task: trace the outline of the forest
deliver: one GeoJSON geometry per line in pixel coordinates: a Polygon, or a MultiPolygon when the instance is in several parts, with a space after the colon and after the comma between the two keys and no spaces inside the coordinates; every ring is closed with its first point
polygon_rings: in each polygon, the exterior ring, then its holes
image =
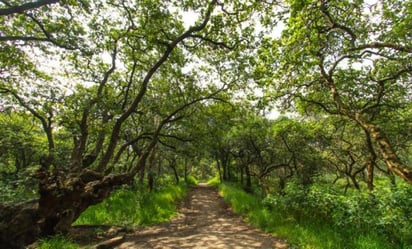
{"type": "Polygon", "coordinates": [[[145,213],[154,202],[173,204],[182,200],[192,184],[209,181],[234,209],[256,227],[286,239],[293,248],[412,248],[412,0],[115,0],[0,0],[0,248],[20,248],[48,238],[64,239],[73,226],[84,224],[113,224],[131,227],[164,221],[173,216],[173,211],[145,213]],[[129,214],[118,219],[92,217],[94,212],[107,213],[106,207],[133,209],[143,215],[135,219],[129,214]],[[115,204],[119,197],[132,201],[115,204]]]}

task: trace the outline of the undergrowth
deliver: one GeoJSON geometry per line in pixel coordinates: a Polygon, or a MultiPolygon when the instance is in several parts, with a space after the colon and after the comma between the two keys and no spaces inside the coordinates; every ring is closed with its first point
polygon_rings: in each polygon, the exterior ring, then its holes
{"type": "Polygon", "coordinates": [[[218,186],[220,184],[220,180],[218,176],[214,177],[208,180],[207,183],[208,185],[213,186],[218,186]]]}
{"type": "Polygon", "coordinates": [[[186,187],[183,185],[169,185],[153,192],[149,192],[145,190],[120,189],[113,193],[109,198],[98,204],[90,207],[78,218],[74,225],[82,225],[86,224],[91,225],[119,225],[132,227],[135,226],[144,226],[162,222],[169,220],[177,212],[176,207],[176,203],[184,197],[186,193],[186,187]]]}
{"type": "Polygon", "coordinates": [[[55,236],[43,239],[40,240],[39,243],[38,249],[58,249],[62,248],[67,249],[76,249],[80,246],[74,243],[66,237],[65,237],[61,235],[57,235],[55,236]]]}
{"type": "MultiPolygon", "coordinates": [[[[187,189],[186,185],[170,185],[161,188],[153,192],[148,192],[147,190],[126,188],[120,189],[112,193],[112,195],[101,203],[90,207],[77,219],[74,225],[116,225],[132,227],[137,226],[144,226],[163,222],[171,219],[177,213],[177,202],[183,198],[186,194],[187,189]]],[[[75,249],[80,247],[68,238],[64,236],[58,235],[51,237],[39,240],[39,249],[58,249],[62,248],[69,249],[75,249]]]]}
{"type": "Polygon", "coordinates": [[[294,247],[306,249],[382,249],[397,248],[412,249],[412,233],[410,188],[400,188],[396,190],[383,189],[375,193],[352,193],[347,196],[334,191],[330,187],[315,185],[308,189],[302,189],[293,184],[287,187],[287,195],[270,195],[263,199],[247,193],[235,185],[219,184],[220,193],[231,205],[234,211],[246,217],[249,222],[265,231],[287,239],[294,247]]]}

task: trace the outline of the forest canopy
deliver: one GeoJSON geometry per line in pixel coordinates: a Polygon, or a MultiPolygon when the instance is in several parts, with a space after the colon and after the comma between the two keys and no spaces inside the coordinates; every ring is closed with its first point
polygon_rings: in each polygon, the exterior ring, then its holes
{"type": "Polygon", "coordinates": [[[412,132],[412,2],[403,0],[381,1],[346,0],[229,1],[221,0],[200,1],[92,0],[48,0],[26,1],[5,0],[0,2],[0,183],[3,188],[0,207],[0,243],[14,247],[30,243],[38,237],[67,232],[73,222],[90,206],[106,199],[114,189],[124,185],[145,184],[152,190],[160,179],[169,178],[176,182],[191,175],[201,178],[217,176],[222,180],[240,180],[250,191],[255,183],[265,193],[273,192],[284,193],[287,182],[294,180],[307,187],[320,175],[333,175],[331,182],[345,181],[346,187],[374,189],[376,177],[388,178],[394,185],[398,178],[412,184],[411,136],[412,132]],[[273,108],[283,114],[277,119],[268,117],[273,108]]]}

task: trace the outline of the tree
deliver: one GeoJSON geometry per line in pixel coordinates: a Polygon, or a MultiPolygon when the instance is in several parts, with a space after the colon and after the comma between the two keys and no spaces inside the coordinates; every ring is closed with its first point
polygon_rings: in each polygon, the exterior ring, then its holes
{"type": "Polygon", "coordinates": [[[216,164],[218,174],[221,182],[233,179],[231,167],[232,157],[232,148],[228,134],[233,126],[235,126],[239,119],[240,119],[241,111],[239,110],[240,106],[235,106],[226,102],[222,102],[214,105],[207,106],[200,123],[205,131],[205,136],[201,146],[205,148],[209,157],[211,157],[216,164]]]}
{"type": "MultiPolygon", "coordinates": [[[[289,16],[286,21],[286,28],[279,39],[267,39],[260,53],[260,64],[256,69],[257,74],[262,82],[275,89],[274,97],[282,100],[285,107],[298,104],[308,113],[313,112],[339,116],[353,121],[363,130],[368,141],[373,142],[368,145],[372,158],[375,147],[384,160],[388,169],[406,181],[412,184],[412,170],[398,154],[400,154],[395,145],[393,133],[404,132],[400,129],[395,132],[394,127],[407,125],[404,114],[409,113],[411,68],[411,36],[405,32],[412,17],[410,11],[411,1],[378,2],[371,5],[362,1],[290,1],[288,7],[289,16]],[[271,68],[269,72],[265,70],[265,65],[271,68]]],[[[372,165],[375,159],[371,158],[372,165]]]]}
{"type": "Polygon", "coordinates": [[[242,29],[254,9],[262,8],[263,2],[235,1],[229,4],[218,1],[126,1],[91,1],[40,1],[18,5],[4,1],[1,11],[1,76],[0,91],[6,103],[28,111],[43,129],[47,143],[47,150],[40,160],[41,167],[37,172],[39,198],[29,202],[12,205],[1,205],[0,245],[13,248],[28,244],[40,236],[66,232],[72,223],[88,206],[98,203],[107,197],[114,187],[132,182],[135,176],[143,170],[158,143],[176,123],[187,115],[187,108],[216,97],[223,91],[233,87],[231,75],[226,66],[238,64],[235,59],[240,53],[237,49],[247,50],[248,43],[246,39],[254,30],[250,28],[242,29]],[[71,150],[67,160],[57,160],[56,153],[59,149],[56,140],[56,131],[63,131],[71,136],[71,150]],[[184,26],[180,17],[181,12],[195,10],[199,14],[195,23],[188,27],[184,26]],[[205,74],[213,75],[205,82],[205,74]],[[197,67],[192,61],[202,61],[197,67]],[[173,86],[171,95],[168,91],[168,86],[173,86]],[[192,65],[193,70],[182,70],[192,65]],[[128,167],[117,166],[120,162],[128,167]],[[183,95],[177,95],[180,90],[183,95]]]}
{"type": "Polygon", "coordinates": [[[278,164],[280,157],[273,149],[276,143],[275,137],[273,137],[272,130],[273,123],[267,119],[259,116],[251,112],[244,111],[243,118],[237,122],[228,135],[228,139],[232,147],[231,152],[236,162],[235,162],[238,169],[237,172],[240,172],[240,182],[244,184],[244,177],[246,177],[245,189],[248,191],[252,191],[252,177],[256,178],[260,186],[266,189],[266,185],[264,179],[266,177],[276,169],[284,166],[284,164],[278,164]]]}

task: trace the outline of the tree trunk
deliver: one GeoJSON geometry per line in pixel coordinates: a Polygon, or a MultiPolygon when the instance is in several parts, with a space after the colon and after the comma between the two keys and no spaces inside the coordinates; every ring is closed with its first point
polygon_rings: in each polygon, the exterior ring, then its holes
{"type": "Polygon", "coordinates": [[[148,184],[149,192],[152,192],[154,188],[154,172],[150,171],[149,170],[148,177],[148,184]]]}
{"type": "Polygon", "coordinates": [[[286,178],[284,177],[280,177],[279,175],[279,193],[282,197],[283,196],[286,194],[285,188],[286,190],[286,178]]]}
{"type": "Polygon", "coordinates": [[[377,156],[373,147],[372,140],[370,133],[366,129],[362,127],[364,131],[366,138],[366,146],[370,154],[370,157],[368,161],[366,166],[367,172],[367,185],[369,190],[371,191],[374,189],[374,185],[373,181],[374,177],[374,168],[376,164],[376,162],[377,156]]]}
{"type": "Polygon", "coordinates": [[[231,168],[229,164],[229,163],[226,164],[227,170],[227,179],[229,180],[233,180],[234,178],[232,174],[231,168]]]}
{"type": "Polygon", "coordinates": [[[188,160],[186,157],[184,160],[184,180],[186,184],[188,181],[188,160]]]}
{"type": "Polygon", "coordinates": [[[169,165],[173,171],[175,179],[176,186],[177,185],[178,185],[180,181],[176,166],[177,166],[176,163],[175,159],[172,159],[169,163],[169,165]]]}
{"type": "Polygon", "coordinates": [[[60,233],[65,234],[70,228],[72,223],[79,217],[81,213],[91,205],[97,204],[109,196],[114,186],[125,184],[129,182],[134,178],[127,174],[111,175],[105,177],[98,173],[88,170],[84,170],[77,176],[61,176],[57,175],[51,176],[48,171],[38,171],[39,180],[40,198],[32,201],[13,205],[0,205],[0,248],[24,248],[24,246],[33,242],[40,237],[60,233]]]}
{"type": "Polygon", "coordinates": [[[369,190],[372,191],[374,189],[374,185],[373,181],[374,177],[374,163],[370,161],[371,162],[368,162],[366,169],[367,167],[367,185],[369,190]]]}
{"type": "Polygon", "coordinates": [[[144,164],[143,166],[140,170],[138,174],[139,178],[139,184],[142,186],[144,183],[145,173],[146,169],[145,171],[146,166],[144,164]]]}
{"type": "Polygon", "coordinates": [[[246,180],[246,184],[245,188],[247,192],[251,192],[252,188],[252,184],[250,170],[248,165],[245,166],[246,180]]]}
{"type": "Polygon", "coordinates": [[[216,158],[216,163],[218,171],[219,179],[220,183],[224,182],[223,181],[223,177],[221,167],[220,161],[217,159],[216,158]]]}
{"type": "Polygon", "coordinates": [[[389,140],[386,136],[384,132],[376,125],[366,120],[365,119],[360,112],[352,112],[343,102],[340,96],[336,86],[332,77],[327,71],[323,65],[324,57],[322,57],[320,62],[321,73],[329,87],[331,92],[332,97],[338,109],[338,113],[351,119],[358,123],[376,142],[379,151],[382,155],[387,166],[389,170],[401,177],[402,179],[411,184],[412,184],[412,169],[408,166],[401,162],[396,153],[389,140]]]}
{"type": "Polygon", "coordinates": [[[356,179],[356,175],[348,175],[350,179],[351,180],[354,187],[358,190],[360,190],[360,187],[356,179]]]}
{"type": "Polygon", "coordinates": [[[379,127],[373,124],[367,123],[362,120],[358,114],[356,120],[373,138],[376,141],[379,151],[382,155],[387,166],[389,170],[396,174],[409,183],[412,184],[412,169],[407,166],[401,162],[396,153],[389,140],[384,133],[384,132],[379,129],[379,127]]]}
{"type": "Polygon", "coordinates": [[[223,176],[223,180],[225,181],[229,180],[228,175],[227,168],[225,164],[223,163],[222,162],[223,176]]]}
{"type": "Polygon", "coordinates": [[[157,146],[155,146],[152,151],[150,155],[149,160],[148,178],[148,183],[149,191],[152,192],[154,188],[154,174],[155,176],[154,170],[156,162],[156,160],[157,146]]]}
{"type": "Polygon", "coordinates": [[[244,182],[244,167],[240,167],[240,182],[242,186],[244,182]]]}

